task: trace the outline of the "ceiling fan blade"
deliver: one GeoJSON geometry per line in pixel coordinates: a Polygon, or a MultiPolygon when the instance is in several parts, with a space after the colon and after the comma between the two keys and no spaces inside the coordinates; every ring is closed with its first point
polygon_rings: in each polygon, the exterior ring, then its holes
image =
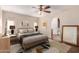
{"type": "Polygon", "coordinates": [[[43,11],[47,13],[51,13],[51,11],[43,11]]]}
{"type": "Polygon", "coordinates": [[[44,10],[45,9],[47,9],[51,7],[49,6],[45,6],[44,10]]]}

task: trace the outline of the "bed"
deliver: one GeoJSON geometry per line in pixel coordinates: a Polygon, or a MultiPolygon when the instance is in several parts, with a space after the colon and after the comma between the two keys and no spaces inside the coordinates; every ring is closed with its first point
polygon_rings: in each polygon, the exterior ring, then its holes
{"type": "Polygon", "coordinates": [[[35,32],[32,28],[26,29],[28,28],[21,28],[17,31],[20,31],[18,32],[18,36],[21,46],[22,44],[23,49],[28,49],[36,46],[39,45],[45,44],[49,42],[48,39],[48,37],[47,36],[42,34],[43,33],[37,32],[35,32]]]}

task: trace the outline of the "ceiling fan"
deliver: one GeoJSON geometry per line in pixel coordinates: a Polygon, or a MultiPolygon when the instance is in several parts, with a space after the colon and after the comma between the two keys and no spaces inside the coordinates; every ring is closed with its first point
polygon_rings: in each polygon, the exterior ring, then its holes
{"type": "MultiPolygon", "coordinates": [[[[52,12],[47,9],[52,8],[50,6],[46,5],[39,5],[38,7],[40,14],[40,16],[42,12],[49,13],[50,13],[52,12]]],[[[35,8],[34,6],[33,8],[35,8]]]]}

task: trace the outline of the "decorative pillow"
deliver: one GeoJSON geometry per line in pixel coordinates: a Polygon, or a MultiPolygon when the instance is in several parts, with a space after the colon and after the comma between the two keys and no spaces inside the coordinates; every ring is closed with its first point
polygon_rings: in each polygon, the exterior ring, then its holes
{"type": "Polygon", "coordinates": [[[30,29],[29,27],[28,32],[34,32],[34,31],[31,27],[30,29]]]}
{"type": "Polygon", "coordinates": [[[28,32],[27,29],[22,29],[23,31],[23,33],[27,33],[28,32]]]}
{"type": "Polygon", "coordinates": [[[26,33],[27,31],[27,29],[19,29],[19,33],[26,33]]]}

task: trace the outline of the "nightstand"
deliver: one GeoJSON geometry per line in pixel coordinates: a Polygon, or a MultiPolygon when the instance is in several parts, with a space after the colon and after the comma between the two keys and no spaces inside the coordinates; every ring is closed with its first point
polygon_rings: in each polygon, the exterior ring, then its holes
{"type": "Polygon", "coordinates": [[[10,52],[10,37],[6,36],[2,37],[0,37],[0,53],[6,53],[10,52]]]}
{"type": "Polygon", "coordinates": [[[9,35],[10,39],[10,43],[11,45],[19,43],[19,40],[16,35],[9,35]]]}

